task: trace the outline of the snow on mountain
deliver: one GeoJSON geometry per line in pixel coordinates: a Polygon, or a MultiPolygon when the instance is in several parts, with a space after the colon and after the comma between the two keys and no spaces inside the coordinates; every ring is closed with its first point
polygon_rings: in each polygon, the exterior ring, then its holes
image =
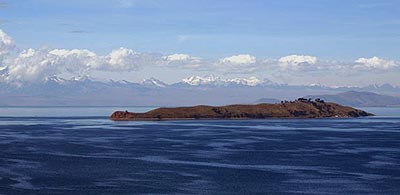
{"type": "Polygon", "coordinates": [[[51,77],[47,77],[42,80],[42,82],[10,82],[0,79],[1,86],[7,86],[11,89],[14,87],[26,87],[28,88],[33,85],[37,87],[43,86],[44,88],[51,86],[54,88],[61,87],[66,87],[73,88],[86,86],[85,87],[103,88],[106,87],[117,87],[130,88],[134,89],[139,87],[150,88],[159,88],[172,89],[170,88],[178,89],[186,86],[199,87],[203,86],[208,87],[221,87],[225,88],[250,87],[271,87],[277,89],[288,89],[299,90],[310,89],[317,90],[334,89],[339,91],[356,90],[361,90],[375,92],[379,93],[384,92],[388,94],[396,95],[400,89],[399,87],[388,84],[377,85],[377,84],[364,87],[352,87],[328,86],[317,83],[308,85],[295,85],[279,84],[267,79],[260,79],[256,77],[240,78],[231,78],[227,79],[218,77],[213,75],[209,75],[207,76],[192,76],[184,79],[180,82],[170,85],[158,79],[154,78],[145,79],[140,82],[134,82],[125,80],[113,81],[115,80],[105,81],[99,81],[87,76],[74,77],[69,79],[55,76],[51,77]]]}
{"type": "Polygon", "coordinates": [[[168,85],[160,80],[156,79],[152,77],[153,78],[148,79],[144,79],[144,80],[140,82],[140,84],[148,86],[159,87],[163,88],[167,86],[168,85]]]}
{"type": "Polygon", "coordinates": [[[191,86],[199,86],[203,85],[220,86],[257,86],[273,85],[277,84],[267,79],[261,80],[255,77],[243,78],[239,78],[225,79],[211,75],[210,75],[202,77],[200,76],[193,76],[183,79],[182,82],[191,86]]]}
{"type": "Polygon", "coordinates": [[[60,84],[62,84],[68,81],[68,80],[65,79],[60,77],[53,76],[51,77],[47,77],[43,80],[46,82],[52,82],[60,84]]]}
{"type": "Polygon", "coordinates": [[[220,78],[213,75],[210,75],[202,77],[200,76],[193,76],[183,79],[182,82],[188,84],[192,86],[207,85],[219,85],[223,84],[223,80],[220,78]]]}
{"type": "Polygon", "coordinates": [[[382,85],[374,84],[364,87],[367,89],[381,89],[383,88],[389,90],[399,88],[398,86],[393,86],[389,84],[385,83],[387,84],[380,84],[382,85]]]}
{"type": "Polygon", "coordinates": [[[263,102],[273,102],[270,98],[281,99],[291,99],[304,96],[305,95],[332,94],[349,91],[366,91],[395,96],[400,97],[400,87],[392,86],[388,84],[380,85],[374,85],[362,88],[358,87],[320,87],[317,85],[297,85],[277,84],[267,79],[263,80],[255,77],[243,78],[235,78],[225,79],[210,75],[212,76],[193,76],[185,79],[181,82],[170,85],[154,78],[146,79],[141,82],[135,82],[123,80],[113,81],[99,81],[88,77],[68,78],[52,77],[44,78],[39,82],[23,82],[15,83],[4,80],[0,80],[0,91],[1,105],[18,106],[24,105],[29,106],[78,105],[93,105],[97,106],[102,105],[162,105],[166,106],[177,105],[209,104],[216,105],[242,103],[254,103],[254,100],[266,97],[270,99],[263,99],[263,102]]]}
{"type": "Polygon", "coordinates": [[[84,75],[82,76],[73,77],[69,80],[74,81],[93,81],[93,80],[90,76],[84,75]]]}
{"type": "Polygon", "coordinates": [[[234,83],[238,85],[252,86],[256,86],[262,84],[263,82],[257,78],[255,77],[250,77],[248,78],[241,78],[227,79],[226,81],[229,83],[234,83]]]}

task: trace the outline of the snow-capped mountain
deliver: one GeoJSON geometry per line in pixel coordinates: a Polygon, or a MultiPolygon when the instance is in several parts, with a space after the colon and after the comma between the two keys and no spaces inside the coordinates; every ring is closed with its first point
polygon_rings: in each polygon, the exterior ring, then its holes
{"type": "Polygon", "coordinates": [[[277,84],[267,79],[261,80],[255,77],[243,78],[239,78],[225,79],[211,75],[207,76],[203,76],[205,77],[197,76],[193,76],[186,78],[182,80],[182,83],[192,86],[244,86],[262,86],[271,85],[275,85],[277,84]]]}
{"type": "Polygon", "coordinates": [[[44,80],[45,83],[54,83],[63,84],[69,81],[69,80],[59,77],[54,76],[52,77],[46,77],[44,80]]]}
{"type": "Polygon", "coordinates": [[[231,83],[233,83],[239,85],[251,86],[255,86],[259,85],[263,83],[264,82],[259,79],[255,77],[250,77],[248,78],[241,78],[227,79],[226,82],[231,83]]]}
{"type": "Polygon", "coordinates": [[[262,98],[272,98],[282,100],[287,100],[305,96],[305,95],[334,94],[341,92],[352,91],[366,91],[395,96],[400,97],[400,87],[392,86],[388,84],[380,85],[373,85],[366,87],[333,87],[317,85],[296,85],[278,84],[266,79],[262,80],[255,77],[243,78],[233,78],[227,79],[214,76],[195,76],[189,77],[180,82],[170,85],[154,78],[146,79],[139,83],[124,80],[118,81],[97,81],[91,78],[85,76],[68,79],[57,77],[52,77],[44,78],[42,81],[32,82],[23,81],[19,82],[13,82],[6,80],[0,80],[0,106],[58,106],[62,105],[85,106],[112,106],[121,105],[148,106],[148,105],[157,106],[193,105],[200,104],[221,105],[241,103],[254,103],[255,100],[262,98]]]}
{"type": "Polygon", "coordinates": [[[182,82],[192,86],[209,85],[221,85],[224,83],[223,79],[219,78],[220,77],[216,77],[213,75],[210,75],[202,77],[200,76],[193,76],[183,79],[182,78],[182,82]]]}
{"type": "Polygon", "coordinates": [[[139,83],[146,86],[155,87],[159,87],[163,88],[169,85],[167,84],[162,81],[152,77],[153,78],[145,79],[139,83]]]}
{"type": "Polygon", "coordinates": [[[81,76],[73,77],[69,80],[78,81],[89,81],[94,79],[89,76],[85,75],[81,76]]]}
{"type": "Polygon", "coordinates": [[[94,79],[86,75],[82,76],[79,76],[73,77],[69,79],[66,79],[61,77],[53,76],[49,77],[45,77],[42,81],[43,84],[47,84],[51,83],[56,84],[63,84],[63,85],[71,83],[75,83],[92,82],[96,82],[94,79]]]}

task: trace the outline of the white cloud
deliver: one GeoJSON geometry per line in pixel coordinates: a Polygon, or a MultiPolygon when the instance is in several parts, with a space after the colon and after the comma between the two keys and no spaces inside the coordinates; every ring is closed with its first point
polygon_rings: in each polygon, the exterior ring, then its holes
{"type": "Polygon", "coordinates": [[[173,55],[163,56],[162,59],[164,59],[160,62],[162,66],[177,67],[198,69],[205,68],[205,63],[201,58],[188,55],[189,54],[171,54],[173,55]]]}
{"type": "Polygon", "coordinates": [[[220,62],[223,64],[239,65],[252,64],[256,63],[256,57],[248,54],[238,54],[240,55],[235,55],[221,59],[220,62]]]}
{"type": "Polygon", "coordinates": [[[58,73],[58,69],[57,64],[58,60],[57,56],[48,53],[47,51],[43,50],[28,49],[21,52],[17,57],[13,59],[11,63],[7,65],[6,69],[5,77],[4,79],[8,81],[33,81],[41,79],[49,75],[52,75],[58,73]]]}
{"type": "Polygon", "coordinates": [[[103,56],[99,56],[95,53],[91,51],[84,49],[72,49],[74,50],[56,49],[49,52],[49,53],[58,56],[60,59],[60,63],[61,63],[72,72],[82,69],[116,71],[130,71],[137,70],[139,65],[140,64],[145,61],[144,59],[146,55],[139,53],[133,51],[133,50],[121,47],[121,48],[113,50],[107,55],[103,56]]]}
{"type": "Polygon", "coordinates": [[[137,53],[130,49],[125,48],[121,48],[114,50],[108,55],[106,57],[107,62],[103,63],[105,69],[107,70],[118,71],[122,70],[129,71],[137,70],[143,60],[141,54],[137,53]]]}
{"type": "Polygon", "coordinates": [[[301,55],[291,55],[283,57],[282,57],[278,60],[280,68],[287,70],[287,69],[296,70],[306,69],[306,68],[316,64],[317,62],[317,58],[313,56],[301,55]]]}
{"type": "Polygon", "coordinates": [[[324,60],[320,60],[313,56],[297,55],[291,55],[289,56],[281,57],[278,61],[278,66],[283,70],[290,70],[301,74],[306,72],[311,73],[319,73],[323,72],[326,74],[352,75],[361,73],[361,71],[368,72],[380,72],[398,67],[399,67],[399,63],[393,60],[382,59],[377,57],[367,58],[360,58],[354,61],[346,61],[324,60]]]}
{"type": "Polygon", "coordinates": [[[263,64],[264,63],[259,63],[256,58],[257,57],[247,54],[237,54],[239,55],[235,55],[223,58],[213,63],[214,64],[214,68],[222,72],[227,73],[250,73],[260,68],[262,68],[263,64]]]}
{"type": "Polygon", "coordinates": [[[105,72],[137,71],[140,67],[147,66],[156,66],[168,68],[215,71],[225,74],[240,74],[253,73],[259,71],[269,71],[277,74],[282,73],[288,76],[318,73],[331,74],[358,74],[363,71],[365,72],[390,70],[399,67],[400,63],[396,61],[376,57],[368,58],[360,58],[354,61],[349,61],[345,62],[326,60],[321,60],[314,56],[302,55],[292,55],[286,56],[276,59],[259,59],[249,54],[240,54],[226,57],[219,59],[205,59],[182,53],[167,55],[148,53],[140,53],[127,48],[121,48],[113,50],[109,53],[104,55],[99,55],[92,51],[85,49],[26,49],[19,53],[14,52],[14,41],[7,34],[0,30],[0,79],[12,82],[17,81],[40,81],[50,77],[68,74],[73,76],[78,75],[84,75],[92,73],[105,72]]]}
{"type": "Polygon", "coordinates": [[[173,54],[171,55],[165,56],[164,59],[168,61],[185,61],[190,60],[193,58],[190,55],[186,54],[173,54]]]}
{"type": "Polygon", "coordinates": [[[48,52],[48,56],[49,58],[54,57],[56,57],[57,61],[56,62],[59,68],[63,68],[69,72],[79,72],[85,70],[93,69],[99,66],[100,60],[98,56],[93,52],[85,49],[74,49],[70,50],[62,49],[55,49],[48,52]]]}
{"type": "Polygon", "coordinates": [[[9,54],[13,49],[15,45],[13,39],[5,33],[0,29],[0,57],[4,55],[9,54]]]}
{"type": "Polygon", "coordinates": [[[395,61],[391,60],[382,59],[375,56],[371,58],[360,58],[355,61],[356,64],[354,66],[355,69],[366,70],[387,70],[398,66],[395,61]]]}
{"type": "Polygon", "coordinates": [[[4,79],[8,81],[34,81],[43,80],[49,77],[64,73],[79,74],[85,74],[92,70],[105,71],[133,71],[138,69],[139,64],[145,63],[146,59],[146,54],[137,53],[132,50],[124,48],[119,48],[121,49],[114,50],[107,55],[103,56],[99,56],[94,52],[84,49],[74,49],[70,50],[62,49],[57,49],[51,50],[41,49],[37,50],[33,49],[28,49],[23,51],[13,59],[8,61],[6,64],[6,68],[2,71],[4,79]]]}
{"type": "Polygon", "coordinates": [[[217,60],[203,59],[199,57],[189,56],[191,55],[178,53],[162,57],[163,61],[160,62],[161,66],[164,66],[178,68],[184,68],[198,70],[216,70],[227,73],[230,72],[252,72],[257,65],[256,57],[246,54],[241,54],[232,56],[217,60]]]}

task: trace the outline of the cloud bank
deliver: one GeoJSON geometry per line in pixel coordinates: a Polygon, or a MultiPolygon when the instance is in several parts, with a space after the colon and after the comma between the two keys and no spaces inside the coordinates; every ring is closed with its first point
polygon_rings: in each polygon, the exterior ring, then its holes
{"type": "Polygon", "coordinates": [[[399,63],[392,60],[388,60],[379,58],[375,56],[371,58],[360,58],[355,61],[356,64],[354,66],[355,69],[370,70],[386,70],[398,67],[399,65],[399,63]]]}
{"type": "Polygon", "coordinates": [[[107,71],[134,71],[138,69],[139,65],[146,61],[143,56],[129,49],[124,48],[120,48],[112,51],[108,54],[104,56],[100,56],[93,52],[85,49],[71,49],[73,50],[59,49],[50,50],[44,49],[31,49],[23,50],[23,51],[9,61],[4,62],[3,79],[7,81],[36,81],[45,79],[47,77],[55,76],[62,73],[78,74],[79,75],[87,73],[94,70],[107,71]]]}
{"type": "Polygon", "coordinates": [[[353,61],[346,61],[344,62],[320,59],[315,56],[295,54],[281,57],[277,59],[261,59],[249,54],[240,54],[222,57],[218,59],[207,59],[182,53],[164,55],[155,53],[142,53],[123,47],[110,51],[108,54],[100,55],[95,52],[85,49],[51,49],[41,48],[37,49],[31,48],[18,52],[13,39],[0,29],[0,80],[8,82],[33,82],[45,80],[46,78],[61,75],[65,73],[72,75],[87,75],[94,71],[111,72],[123,72],[140,71],[141,68],[150,66],[166,68],[181,69],[189,69],[195,71],[206,71],[219,72],[223,74],[243,74],[264,71],[271,71],[306,75],[315,72],[323,72],[328,74],[351,73],[355,74],[365,72],[375,72],[379,73],[398,70],[400,65],[398,61],[376,57],[366,57],[358,58],[353,61]]]}

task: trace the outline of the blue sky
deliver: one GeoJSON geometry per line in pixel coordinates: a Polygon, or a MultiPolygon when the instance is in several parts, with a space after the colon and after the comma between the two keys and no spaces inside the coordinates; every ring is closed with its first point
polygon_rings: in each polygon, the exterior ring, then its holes
{"type": "Polygon", "coordinates": [[[249,53],[264,57],[276,57],[296,53],[312,55],[327,58],[351,58],[376,55],[388,58],[399,59],[400,41],[400,1],[372,1],[368,0],[350,1],[313,0],[302,1],[292,0],[274,1],[256,0],[252,1],[210,0],[199,1],[153,0],[144,1],[134,0],[113,1],[95,0],[88,1],[76,0],[61,1],[43,0],[22,0],[20,1],[3,1],[7,6],[0,11],[3,30],[12,35],[19,45],[26,47],[34,47],[43,46],[71,48],[89,48],[95,51],[103,52],[122,46],[142,51],[169,53],[188,53],[194,55],[215,57],[240,53],[249,53]]]}
{"type": "MultiPolygon", "coordinates": [[[[126,47],[138,52],[152,52],[167,55],[179,53],[210,59],[216,59],[239,54],[249,54],[264,59],[276,59],[293,54],[300,55],[315,56],[319,59],[342,61],[354,61],[360,58],[371,58],[375,56],[384,59],[400,61],[400,2],[387,0],[281,0],[277,1],[257,0],[247,1],[229,0],[204,0],[200,1],[188,0],[117,0],[113,1],[99,0],[72,0],[64,1],[42,0],[0,0],[0,28],[14,39],[19,49],[49,47],[47,48],[88,49],[101,55],[105,55],[115,48],[126,47]]],[[[181,77],[195,72],[186,70],[176,70],[181,77]]],[[[151,72],[157,70],[144,70],[145,76],[151,76],[151,72]]],[[[392,80],[384,81],[399,84],[393,76],[392,80]]],[[[269,72],[266,76],[276,75],[277,71],[273,73],[269,72]]]]}

